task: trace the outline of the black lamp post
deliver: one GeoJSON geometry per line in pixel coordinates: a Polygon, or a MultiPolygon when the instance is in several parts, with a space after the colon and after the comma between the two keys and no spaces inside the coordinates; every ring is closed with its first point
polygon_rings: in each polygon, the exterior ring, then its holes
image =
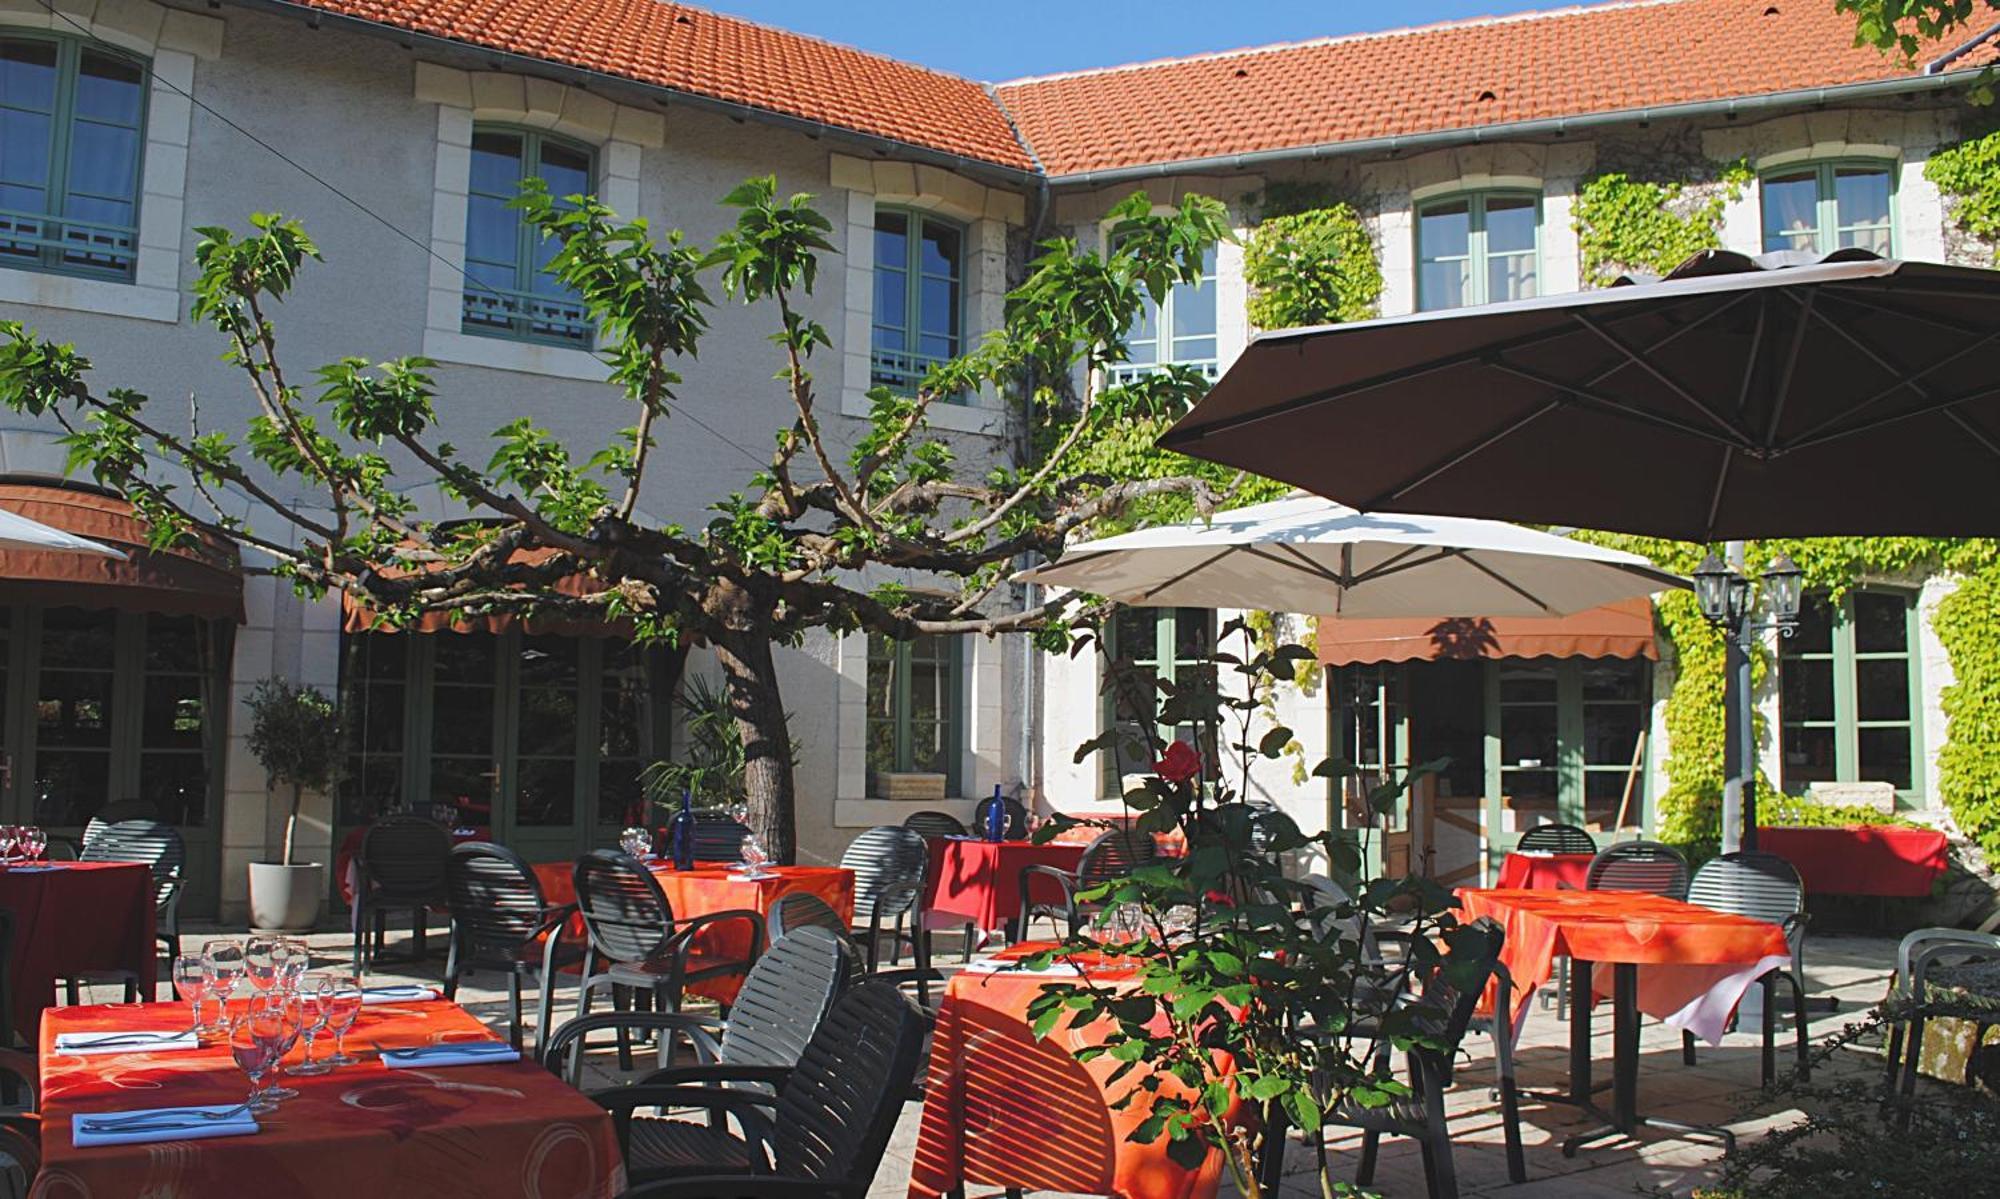
{"type": "MultiPolygon", "coordinates": [[[[1764,622],[1753,621],[1749,579],[1730,567],[1712,549],[1693,573],[1697,602],[1704,616],[1722,630],[1730,653],[1726,691],[1736,737],[1729,747],[1732,764],[1740,770],[1742,791],[1741,845],[1748,850],[1756,847],[1755,759],[1748,657],[1757,637],[1766,630],[1775,630],[1782,636],[1791,636],[1796,628],[1802,601],[1802,572],[1786,554],[1780,553],[1760,576],[1771,619],[1764,622]]],[[[1723,831],[1724,849],[1728,850],[1733,830],[1726,811],[1723,831]]]]}

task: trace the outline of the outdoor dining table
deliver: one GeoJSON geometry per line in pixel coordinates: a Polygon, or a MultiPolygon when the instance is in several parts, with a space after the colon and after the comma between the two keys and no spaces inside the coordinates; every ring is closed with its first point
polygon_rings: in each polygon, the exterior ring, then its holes
{"type": "MultiPolygon", "coordinates": [[[[283,1078],[301,1093],[258,1121],[256,1134],[80,1148],[71,1139],[74,1115],[179,1106],[239,1104],[249,1087],[220,1038],[207,1037],[199,1049],[81,1055],[55,1052],[58,1033],[185,1028],[191,1016],[185,1003],[70,1007],[54,1010],[43,1021],[41,1040],[42,1169],[30,1194],[36,1199],[81,1199],[85,1197],[265,1195],[302,1199],[405,1195],[478,1199],[500,1195],[538,1195],[548,1199],[609,1199],[624,1190],[624,1167],[610,1115],[529,1060],[389,1070],[377,1058],[377,1051],[463,1041],[496,1041],[491,1031],[455,1003],[442,1000],[365,1006],[346,1042],[359,1063],[323,1075],[283,1078]]],[[[303,1044],[286,1061],[303,1060],[303,1044]]]]}
{"type": "MultiPolygon", "coordinates": [[[[751,879],[720,862],[697,863],[693,870],[677,870],[667,861],[648,861],[648,871],[658,881],[676,919],[688,919],[724,911],[751,910],[764,917],[782,895],[802,891],[818,896],[851,924],[855,900],[855,876],[853,870],[837,867],[801,866],[766,866],[763,877],[751,879]]],[[[753,953],[747,921],[722,921],[695,934],[694,955],[713,962],[748,961],[753,953]]],[[[558,905],[576,902],[572,862],[533,864],[547,903],[558,905]]],[[[742,983],[742,975],[726,975],[687,983],[686,990],[726,1004],[732,1003],[742,983]]],[[[580,917],[571,928],[579,938],[583,932],[580,917]]]]}
{"type": "Polygon", "coordinates": [[[1728,1130],[1642,1117],[1637,1112],[1639,1017],[1642,1012],[1715,1043],[1744,992],[1767,970],[1787,966],[1791,957],[1780,926],[1652,894],[1620,891],[1461,889],[1457,896],[1466,920],[1490,916],[1506,929],[1502,958],[1519,998],[1512,1020],[1515,1037],[1532,1006],[1533,994],[1552,976],[1555,957],[1570,958],[1572,995],[1569,1100],[1605,1118],[1606,1125],[1570,1136],[1561,1147],[1566,1157],[1593,1141],[1634,1132],[1640,1124],[1682,1133],[1715,1136],[1733,1149],[1734,1137],[1728,1130]],[[1608,1114],[1593,1106],[1591,1020],[1594,966],[1612,966],[1613,1036],[1613,1106],[1608,1114]]]}
{"type": "Polygon", "coordinates": [[[1581,890],[1585,888],[1589,865],[1596,855],[1580,853],[1540,853],[1515,851],[1505,854],[1496,886],[1503,889],[1556,889],[1561,886],[1581,890]]]}
{"type": "Polygon", "coordinates": [[[151,868],[143,863],[53,862],[0,867],[0,908],[13,913],[13,942],[8,965],[12,1017],[21,1035],[32,1042],[45,1010],[52,1005],[58,979],[112,971],[133,973],[142,999],[153,998],[155,975],[155,890],[151,868]]]}
{"type": "MultiPolygon", "coordinates": [[[[969,923],[981,930],[1009,928],[1018,920],[1021,905],[1020,872],[1028,865],[1045,865],[1068,871],[1075,871],[1086,846],[1073,843],[1036,844],[1027,840],[988,841],[969,837],[931,836],[923,909],[933,927],[960,922],[969,923]]],[[[1036,901],[1062,902],[1053,882],[1049,881],[1048,892],[1035,894],[1036,901]]]]}
{"type": "MultiPolygon", "coordinates": [[[[1075,1059],[1075,1049],[1102,1042],[1111,1025],[1100,1021],[1072,1030],[1064,1019],[1046,1039],[1036,1039],[1027,1014],[1028,1004],[1049,985],[1080,979],[1076,969],[1061,964],[1042,972],[1006,969],[1007,965],[1054,943],[1026,942],[974,963],[949,981],[935,1024],[926,1092],[908,1195],[917,1199],[960,1193],[967,1184],[1135,1199],[1204,1199],[1215,1194],[1225,1165],[1213,1149],[1199,1168],[1186,1169],[1169,1158],[1165,1136],[1143,1145],[1128,1136],[1152,1111],[1137,1070],[1112,1083],[1108,1078],[1120,1065],[1107,1054],[1085,1064],[1075,1059]],[[1134,1099],[1121,1108],[1112,1105],[1129,1093],[1134,1099]]],[[[1114,988],[1135,986],[1136,971],[1126,964],[1085,962],[1092,983],[1114,988]]]]}
{"type": "Polygon", "coordinates": [[[1757,849],[1785,858],[1797,871],[1808,893],[1910,898],[1927,897],[1948,866],[1946,834],[1936,829],[1878,825],[1852,825],[1837,827],[1759,827],[1757,849]]]}

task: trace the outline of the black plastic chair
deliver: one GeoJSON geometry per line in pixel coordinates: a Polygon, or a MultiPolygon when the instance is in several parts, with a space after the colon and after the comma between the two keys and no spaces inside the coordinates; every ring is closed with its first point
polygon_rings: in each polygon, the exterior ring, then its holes
{"type": "Polygon", "coordinates": [[[1657,842],[1637,840],[1612,845],[1598,852],[1587,869],[1586,890],[1647,892],[1685,901],[1689,885],[1688,865],[1682,855],[1671,847],[1657,842]]]}
{"type": "Polygon", "coordinates": [[[926,837],[943,836],[964,836],[968,834],[966,826],[956,817],[948,813],[932,810],[921,810],[908,816],[903,823],[903,827],[911,829],[926,837]]]}
{"type": "Polygon", "coordinates": [[[706,862],[738,862],[741,858],[742,841],[751,834],[752,830],[723,811],[698,811],[694,813],[696,822],[694,836],[696,860],[706,862]]]}
{"type": "MultiPolygon", "coordinates": [[[[1889,1022],[1886,1050],[1886,1091],[1909,1098],[1915,1093],[1924,1036],[1925,1012],[1933,972],[1963,964],[2000,961],[2000,934],[1939,927],[1917,929],[1903,936],[1897,951],[1896,970],[1886,1004],[1889,1022]]],[[[1974,1057],[1968,1057],[1966,1085],[1971,1085],[1974,1057]]],[[[1974,1046],[1984,1042],[1984,1026],[1975,1033],[1974,1046]]]]}
{"type": "Polygon", "coordinates": [[[855,904],[852,932],[865,948],[869,973],[873,974],[880,964],[880,940],[885,931],[891,938],[891,962],[899,961],[902,943],[909,941],[920,969],[928,966],[928,940],[914,914],[923,893],[929,850],[928,844],[920,834],[902,826],[884,825],[869,828],[850,842],[838,865],[855,873],[855,904]]]}
{"type": "Polygon", "coordinates": [[[976,805],[973,829],[976,835],[984,836],[988,825],[988,813],[996,802],[1002,804],[1007,814],[1007,821],[1004,835],[1005,839],[1016,840],[1025,838],[1027,834],[1027,810],[1018,800],[1003,796],[988,796],[976,805]]]}
{"type": "Polygon", "coordinates": [[[429,910],[448,906],[446,870],[453,847],[451,833],[437,822],[411,813],[380,816],[366,829],[355,865],[354,968],[363,973],[383,950],[388,914],[400,910],[411,911],[413,939],[412,961],[424,958],[429,910]]]}
{"type": "MultiPolygon", "coordinates": [[[[79,854],[79,861],[146,864],[151,873],[155,906],[156,938],[169,961],[180,953],[179,905],[184,884],[187,851],[181,833],[174,826],[149,820],[131,820],[99,825],[92,837],[87,826],[85,843],[79,854]]],[[[136,1001],[140,980],[129,971],[106,971],[65,979],[66,998],[71,1005],[79,1003],[81,982],[100,979],[124,982],[126,1002],[136,1001]]]]}
{"type": "MultiPolygon", "coordinates": [[[[650,997],[656,1010],[678,1010],[686,984],[747,973],[763,948],[765,932],[763,917],[749,909],[726,910],[677,921],[659,884],[642,862],[615,850],[596,850],[577,860],[573,874],[578,908],[585,925],[587,939],[576,1015],[587,1016],[593,991],[601,987],[612,987],[615,1004],[625,1003],[618,988],[629,988],[650,997]],[[696,942],[701,932],[731,921],[749,925],[751,951],[746,959],[716,959],[705,956],[696,942]]],[[[629,1051],[621,1036],[621,1061],[629,1069],[629,1051]]]]}
{"type": "MultiPolygon", "coordinates": [[[[1747,851],[1721,855],[1700,867],[1689,886],[1688,903],[1778,924],[1784,931],[1791,959],[1789,967],[1774,969],[1762,975],[1762,1083],[1768,1086],[1775,1077],[1775,1017],[1776,983],[1782,979],[1792,990],[1800,1078],[1810,1077],[1810,1041],[1802,959],[1803,940],[1809,916],[1804,910],[1805,891],[1794,866],[1775,854],[1747,851]]],[[[1696,1065],[1696,1042],[1692,1033],[1683,1032],[1683,1055],[1686,1065],[1696,1065]]]]}
{"type": "MultiPolygon", "coordinates": [[[[1069,936],[1079,935],[1087,918],[1102,908],[1101,904],[1079,899],[1080,892],[1111,880],[1127,876],[1137,867],[1158,861],[1159,853],[1151,835],[1117,828],[1100,834],[1086,847],[1073,872],[1038,863],[1023,867],[1019,874],[1020,912],[1017,926],[1024,939],[1035,916],[1063,917],[1069,936]],[[1061,897],[1060,904],[1034,899],[1036,879],[1049,879],[1061,897]]],[[[1040,888],[1045,896],[1049,887],[1040,888]]]]}
{"type": "Polygon", "coordinates": [[[870,982],[842,993],[810,1038],[795,1067],[710,1067],[699,1076],[712,1085],[634,1085],[591,1095],[611,1113],[631,1178],[652,1182],[631,1194],[712,1199],[717,1196],[765,1193],[791,1195],[822,1193],[847,1199],[862,1199],[869,1189],[922,1058],[926,1019],[916,1006],[885,982],[870,982]],[[690,1108],[708,1111],[713,1132],[707,1157],[650,1169],[634,1158],[636,1110],[640,1108],[690,1108]],[[776,1095],[722,1085],[731,1082],[775,1085],[776,1095]],[[724,1115],[734,1118],[741,1135],[724,1128],[724,1115]]]}
{"type": "Polygon", "coordinates": [[[445,998],[455,1000],[462,974],[468,970],[491,970],[507,974],[509,991],[509,1040],[517,1050],[522,1047],[522,984],[525,977],[539,976],[539,993],[536,1020],[537,1036],[546,1039],[551,1030],[555,976],[560,967],[582,959],[581,946],[564,942],[565,929],[576,905],[549,906],[533,869],[512,850],[493,844],[476,842],[455,847],[447,863],[447,890],[452,926],[444,983],[445,998]]]}
{"type": "Polygon", "coordinates": [[[1599,852],[1595,840],[1587,830],[1574,825],[1562,823],[1546,823],[1535,826],[1522,834],[1515,848],[1521,852],[1543,852],[1567,854],[1595,854],[1599,852]]]}

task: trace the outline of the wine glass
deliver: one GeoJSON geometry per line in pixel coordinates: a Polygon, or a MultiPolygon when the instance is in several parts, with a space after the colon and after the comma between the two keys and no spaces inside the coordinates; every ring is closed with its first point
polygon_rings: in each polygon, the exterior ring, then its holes
{"type": "Polygon", "coordinates": [[[245,1105],[252,1114],[268,1114],[277,1108],[276,1100],[264,1089],[263,1082],[275,1062],[275,1046],[281,1039],[282,1021],[278,1013],[253,1003],[252,1007],[228,1025],[228,1041],[235,1064],[248,1076],[251,1086],[245,1105]]]}
{"type": "Polygon", "coordinates": [[[11,863],[14,857],[18,835],[17,825],[0,825],[0,864],[6,864],[11,863]]]}
{"type": "Polygon", "coordinates": [[[328,1025],[335,1035],[335,1053],[325,1061],[329,1066],[338,1067],[357,1064],[357,1060],[344,1053],[344,1038],[356,1022],[364,1004],[364,992],[359,979],[351,975],[332,975],[330,993],[326,1001],[328,1008],[328,1025]]]}
{"type": "Polygon", "coordinates": [[[304,942],[294,939],[281,939],[276,957],[279,971],[278,988],[287,993],[298,993],[302,981],[311,965],[310,949],[304,942]]]}
{"type": "Polygon", "coordinates": [[[624,829],[619,836],[619,848],[630,857],[643,858],[649,855],[652,843],[652,834],[647,830],[636,826],[624,829]]]}
{"type": "Polygon", "coordinates": [[[327,1027],[331,1014],[330,1003],[335,984],[328,975],[310,975],[299,980],[297,992],[302,1009],[301,1034],[306,1046],[304,1062],[290,1069],[293,1076],[309,1076],[329,1073],[333,1067],[329,1062],[314,1060],[314,1043],[317,1035],[327,1027]]]}
{"type": "Polygon", "coordinates": [[[300,1038],[305,1018],[304,1005],[298,996],[280,991],[273,991],[255,1001],[278,1013],[280,1036],[274,1047],[274,1055],[270,1066],[271,1084],[266,1090],[266,1095],[274,1101],[296,1098],[299,1094],[298,1090],[282,1085],[280,1080],[285,1070],[281,1060],[289,1054],[300,1038]]]}
{"type": "Polygon", "coordinates": [[[172,960],[171,975],[176,992],[182,1000],[192,1005],[189,1032],[198,1037],[206,1028],[202,1015],[209,984],[208,965],[202,954],[180,954],[172,960]]]}
{"type": "Polygon", "coordinates": [[[225,1030],[230,1021],[227,1006],[246,970],[243,947],[232,939],[212,939],[204,943],[202,956],[206,964],[210,991],[217,999],[220,1010],[215,1027],[218,1031],[225,1030]]]}
{"type": "Polygon", "coordinates": [[[26,848],[26,857],[31,861],[40,861],[45,857],[48,837],[46,830],[35,826],[30,826],[24,830],[22,838],[26,848]]]}
{"type": "Polygon", "coordinates": [[[258,994],[267,993],[277,984],[281,951],[280,946],[281,938],[267,935],[254,935],[244,942],[243,953],[246,969],[253,986],[258,994]]]}

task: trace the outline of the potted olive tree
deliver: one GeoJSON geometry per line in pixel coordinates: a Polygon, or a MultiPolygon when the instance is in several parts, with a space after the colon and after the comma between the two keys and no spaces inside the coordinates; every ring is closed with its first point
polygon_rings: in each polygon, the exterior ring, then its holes
{"type": "Polygon", "coordinates": [[[326,791],[335,783],[340,745],[338,710],[333,700],[310,686],[293,684],[281,678],[268,678],[255,685],[249,700],[251,724],[248,740],[250,750],[267,772],[267,786],[289,785],[290,807],[284,830],[281,859],[276,862],[261,861],[249,863],[249,923],[254,930],[307,931],[316,923],[325,886],[321,862],[294,863],[295,837],[304,791],[326,791]]]}

